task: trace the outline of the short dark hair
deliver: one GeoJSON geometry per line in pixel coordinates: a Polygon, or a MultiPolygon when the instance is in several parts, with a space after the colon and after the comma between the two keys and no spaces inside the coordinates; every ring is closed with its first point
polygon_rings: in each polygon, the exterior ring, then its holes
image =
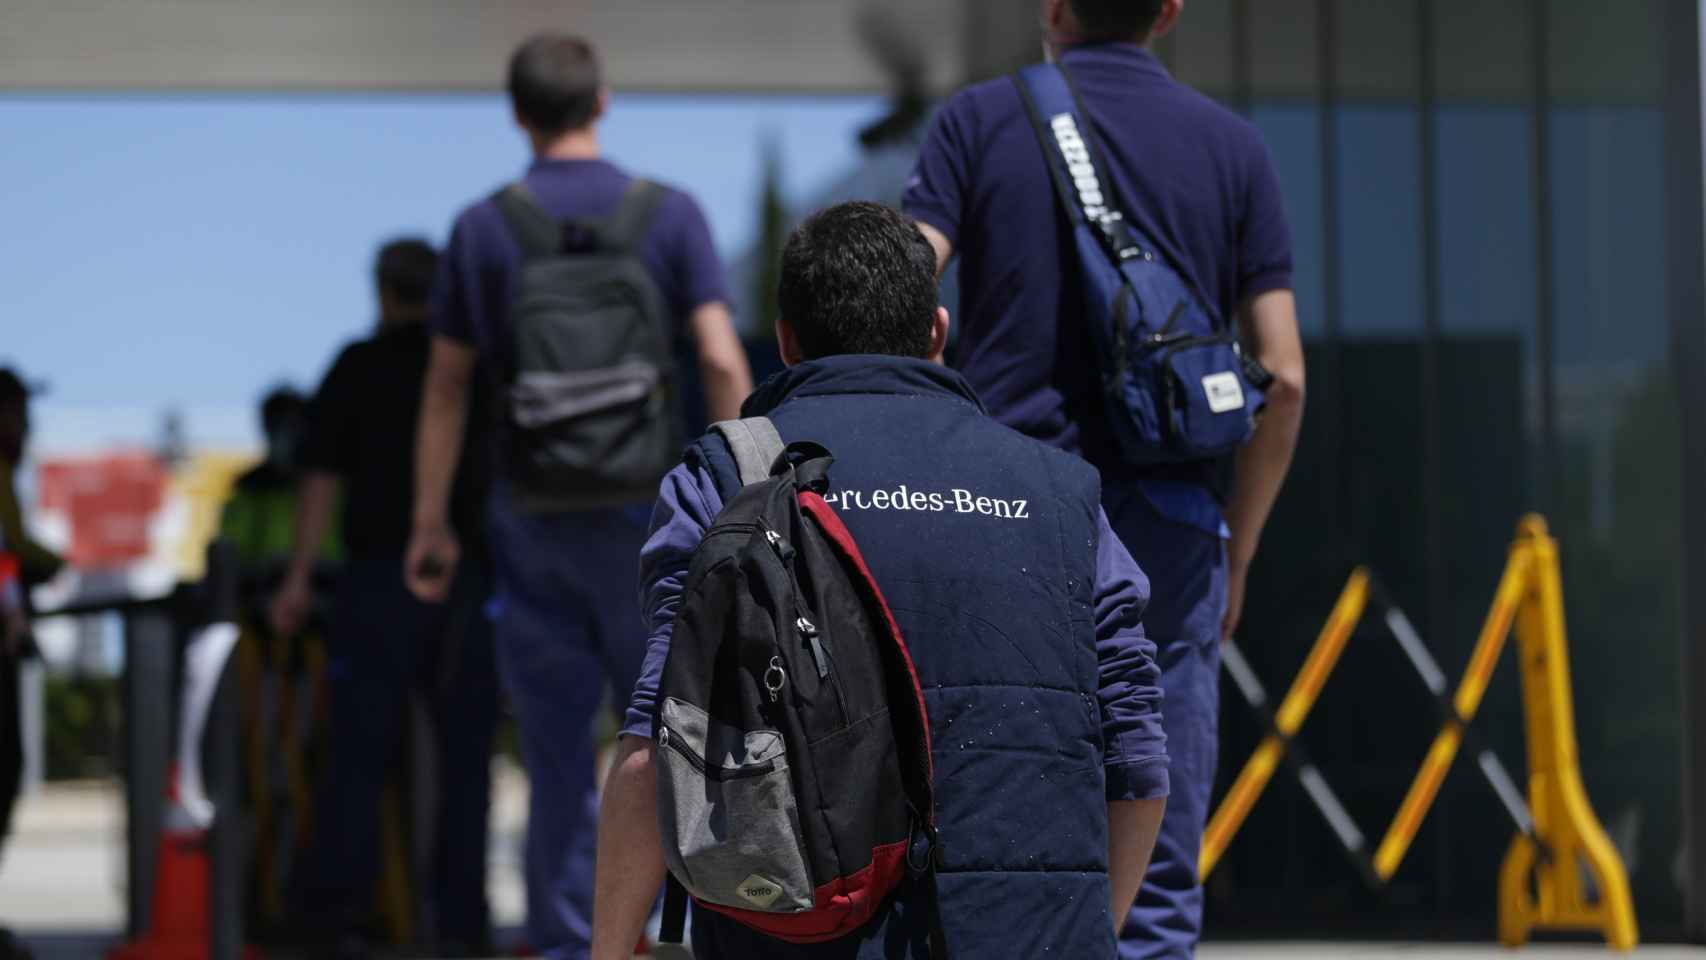
{"type": "Polygon", "coordinates": [[[261,424],[264,432],[270,433],[300,422],[307,414],[309,404],[307,398],[293,387],[281,384],[270,389],[262,401],[260,411],[261,424]]]}
{"type": "Polygon", "coordinates": [[[829,207],[808,218],[791,235],[782,253],[778,300],[781,315],[795,333],[807,360],[838,354],[868,353],[923,358],[930,352],[933,326],[939,303],[934,249],[912,220],[883,205],[859,201],[829,207]]]}
{"type": "Polygon", "coordinates": [[[1146,39],[1153,28],[1163,9],[1163,0],[1070,0],[1070,6],[1079,24],[1081,33],[1085,39],[1126,41],[1146,39]]]}
{"type": "Polygon", "coordinates": [[[380,290],[390,295],[402,305],[419,306],[427,301],[433,284],[438,262],[438,254],[431,244],[421,238],[408,237],[392,240],[381,247],[375,259],[374,270],[375,281],[380,290]]]}
{"type": "Polygon", "coordinates": [[[542,33],[528,38],[514,52],[509,63],[507,87],[516,115],[527,127],[544,136],[586,127],[597,113],[599,92],[602,84],[599,60],[593,46],[582,38],[568,34],[542,33]]]}

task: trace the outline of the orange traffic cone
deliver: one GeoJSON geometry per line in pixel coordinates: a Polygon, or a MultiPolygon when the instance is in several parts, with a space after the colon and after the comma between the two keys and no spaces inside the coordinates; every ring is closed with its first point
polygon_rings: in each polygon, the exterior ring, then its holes
{"type": "MultiPolygon", "coordinates": [[[[209,912],[210,864],[207,845],[209,829],[196,825],[196,818],[179,798],[179,769],[174,765],[168,776],[167,809],[159,847],[155,875],[154,896],[148,928],[140,939],[109,951],[108,960],[201,960],[210,956],[211,922],[209,912]]],[[[261,960],[260,955],[250,947],[243,948],[244,960],[261,960]]]]}

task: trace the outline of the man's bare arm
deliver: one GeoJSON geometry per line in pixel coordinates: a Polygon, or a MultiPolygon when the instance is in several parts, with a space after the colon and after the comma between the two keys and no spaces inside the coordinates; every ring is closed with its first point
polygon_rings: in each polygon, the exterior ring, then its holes
{"type": "Polygon", "coordinates": [[[937,262],[937,277],[941,276],[952,257],[953,251],[953,246],[946,236],[937,228],[921,220],[915,220],[916,225],[930,243],[936,254],[937,262]]]}
{"type": "Polygon", "coordinates": [[[731,315],[726,305],[720,302],[702,304],[690,316],[691,329],[696,341],[708,412],[713,422],[738,418],[741,405],[752,389],[752,377],[745,350],[735,330],[731,315]]]}
{"type": "Polygon", "coordinates": [[[411,590],[423,600],[438,601],[445,599],[454,574],[459,549],[449,523],[449,499],[461,453],[476,358],[474,347],[438,334],[433,338],[428,370],[423,386],[416,442],[413,531],[405,562],[404,578],[411,590]]]}
{"type": "Polygon", "coordinates": [[[622,738],[604,787],[597,829],[597,845],[591,960],[628,960],[641,935],[666,871],[657,824],[657,776],[652,742],[628,735],[622,738]]]}
{"type": "Polygon", "coordinates": [[[1145,876],[1166,804],[1165,798],[1143,800],[1117,801],[1108,803],[1109,841],[1110,910],[1115,931],[1122,929],[1145,876]]]}
{"type": "Polygon", "coordinates": [[[1266,406],[1251,440],[1237,455],[1234,479],[1226,516],[1231,535],[1228,554],[1229,590],[1227,610],[1222,626],[1222,640],[1231,637],[1241,615],[1246,576],[1264,526],[1289,470],[1302,420],[1305,397],[1305,365],[1293,293],[1288,290],[1274,290],[1255,297],[1240,311],[1239,322],[1244,341],[1274,378],[1266,393],[1266,406]]]}

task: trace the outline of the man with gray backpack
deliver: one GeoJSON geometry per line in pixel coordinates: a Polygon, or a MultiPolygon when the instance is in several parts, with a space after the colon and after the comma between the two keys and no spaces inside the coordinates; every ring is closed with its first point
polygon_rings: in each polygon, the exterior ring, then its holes
{"type": "Polygon", "coordinates": [[[1157,668],[1141,623],[1149,585],[1101,514],[1097,473],[1086,463],[995,423],[962,377],[940,364],[950,321],[938,304],[933,250],[900,213],[872,203],[846,203],[815,214],[792,235],[782,255],[777,336],[787,369],[756,389],[741,414],[694,443],[662,484],[640,568],[651,641],[606,787],[600,824],[593,960],[626,960],[668,869],[663,942],[679,942],[686,895],[692,895],[692,951],[701,960],[908,960],[999,957],[1109,958],[1147,860],[1169,788],[1157,668]]]}
{"type": "Polygon", "coordinates": [[[489,380],[498,413],[490,427],[496,477],[487,517],[497,583],[491,613],[500,671],[516,713],[532,788],[526,859],[529,940],[552,960],[584,959],[590,937],[596,795],[590,721],[610,686],[620,707],[638,675],[645,647],[636,599],[635,566],[657,482],[676,461],[702,385],[705,412],[717,420],[732,416],[751,385],[748,364],[729,315],[726,282],[703,216],[687,194],[632,177],[601,157],[596,127],[609,103],[595,53],[577,37],[544,33],[523,43],[510,60],[508,86],[516,121],[530,141],[536,161],[522,178],[462,212],[448,243],[433,306],[434,339],[418,429],[413,532],[403,571],[412,591],[427,601],[443,600],[457,565],[458,544],[445,515],[474,376],[489,380]]]}

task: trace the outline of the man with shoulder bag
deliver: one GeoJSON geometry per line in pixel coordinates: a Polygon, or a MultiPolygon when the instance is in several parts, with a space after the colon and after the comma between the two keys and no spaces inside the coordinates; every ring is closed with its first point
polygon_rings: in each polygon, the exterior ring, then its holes
{"type": "Polygon", "coordinates": [[[1121,944],[1121,957],[1190,957],[1200,934],[1202,903],[1197,864],[1216,764],[1219,645],[1238,625],[1246,577],[1264,524],[1288,470],[1303,411],[1304,366],[1291,283],[1290,237],[1272,161],[1250,123],[1172,79],[1147,46],[1179,19],[1183,0],[1038,0],[1049,62],[961,91],[940,111],[903,200],[937,251],[939,269],[958,256],[963,330],[953,361],[1001,422],[1084,457],[1102,474],[1102,501],[1114,529],[1151,580],[1153,598],[1144,622],[1162,666],[1173,790],[1153,859],[1121,944]],[[1230,485],[1219,482],[1220,465],[1232,461],[1230,485]]]}

